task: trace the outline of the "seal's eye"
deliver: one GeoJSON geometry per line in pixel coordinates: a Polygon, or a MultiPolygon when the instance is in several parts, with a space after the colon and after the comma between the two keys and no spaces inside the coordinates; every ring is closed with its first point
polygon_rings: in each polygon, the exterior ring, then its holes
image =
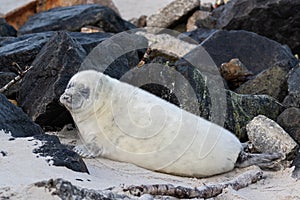
{"type": "Polygon", "coordinates": [[[88,88],[81,88],[80,90],[80,94],[87,99],[89,98],[90,94],[90,89],[88,88]]]}
{"type": "Polygon", "coordinates": [[[71,82],[67,85],[67,88],[65,89],[69,89],[75,85],[73,84],[75,83],[71,82]]]}

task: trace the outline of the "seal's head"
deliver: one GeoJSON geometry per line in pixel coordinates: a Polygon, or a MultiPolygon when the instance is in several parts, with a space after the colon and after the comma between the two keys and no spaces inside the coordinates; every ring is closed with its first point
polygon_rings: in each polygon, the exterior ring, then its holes
{"type": "Polygon", "coordinates": [[[60,102],[72,113],[77,113],[86,110],[90,109],[93,104],[97,98],[98,96],[98,91],[100,91],[100,88],[98,88],[101,84],[98,83],[101,82],[101,74],[98,72],[91,70],[86,70],[88,71],[83,71],[79,72],[73,76],[69,82],[65,91],[61,96],[60,98],[60,102]]]}

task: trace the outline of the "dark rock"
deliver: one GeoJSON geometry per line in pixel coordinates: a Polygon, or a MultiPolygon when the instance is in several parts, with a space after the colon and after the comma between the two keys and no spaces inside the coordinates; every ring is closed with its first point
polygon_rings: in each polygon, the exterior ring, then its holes
{"type": "Polygon", "coordinates": [[[0,71],[5,72],[12,72],[16,73],[16,71],[12,64],[14,62],[18,63],[20,67],[24,70],[26,66],[30,66],[32,62],[43,46],[54,33],[52,32],[46,32],[44,33],[32,34],[21,36],[22,37],[11,38],[0,42],[0,71]]]}
{"type": "MultiPolygon", "coordinates": [[[[17,74],[10,72],[0,72],[0,88],[1,88],[11,81],[12,80],[17,76],[17,74]]],[[[13,86],[9,88],[9,90],[4,92],[3,94],[10,98],[14,98],[15,99],[17,91],[18,91],[20,86],[19,82],[13,85],[13,86]]]]}
{"type": "Polygon", "coordinates": [[[25,112],[37,123],[44,127],[53,127],[51,128],[61,127],[66,124],[72,122],[70,114],[67,111],[63,106],[59,105],[59,98],[64,91],[69,80],[78,70],[83,60],[86,55],[85,51],[80,44],[74,40],[65,32],[57,32],[48,42],[43,48],[32,63],[34,67],[27,73],[23,79],[18,98],[18,102],[25,112]]]}
{"type": "Polygon", "coordinates": [[[43,130],[28,117],[22,110],[22,109],[14,105],[10,102],[7,99],[3,94],[0,94],[0,130],[4,130],[6,133],[10,132],[13,137],[26,137],[44,133],[43,132],[43,130]]]}
{"type": "Polygon", "coordinates": [[[35,183],[35,186],[40,187],[45,187],[45,190],[49,189],[54,192],[51,193],[54,194],[58,196],[62,199],[90,199],[105,200],[116,199],[128,200],[133,199],[124,194],[119,194],[115,192],[111,191],[111,189],[101,190],[96,190],[78,187],[74,185],[70,182],[62,179],[49,179],[51,180],[35,183]]]}
{"type": "MultiPolygon", "coordinates": [[[[13,38],[11,37],[0,40],[0,71],[5,72],[12,72],[16,73],[16,69],[12,65],[13,61],[14,62],[18,63],[24,70],[25,66],[30,66],[36,56],[42,48],[55,33],[56,32],[45,32],[39,33],[28,34],[21,36],[13,38]]],[[[80,43],[88,53],[97,45],[106,39],[113,35],[109,33],[90,33],[70,32],[69,35],[80,43]]]]}
{"type": "Polygon", "coordinates": [[[249,140],[256,150],[261,153],[281,153],[285,155],[288,160],[294,159],[296,154],[298,150],[298,146],[296,142],[289,136],[289,134],[284,131],[282,127],[281,127],[274,121],[262,115],[259,115],[251,120],[246,127],[249,140]]]}
{"type": "Polygon", "coordinates": [[[300,144],[300,110],[299,108],[291,107],[292,108],[288,108],[281,113],[278,117],[277,119],[277,123],[282,127],[284,128],[284,130],[288,132],[295,141],[299,144],[300,144]]]}
{"type": "Polygon", "coordinates": [[[33,150],[33,153],[35,153],[43,157],[52,157],[46,161],[50,162],[52,161],[54,166],[64,166],[72,170],[79,172],[84,172],[88,173],[88,170],[84,162],[80,156],[76,153],[73,151],[68,149],[65,145],[61,144],[57,136],[45,134],[41,134],[43,135],[35,135],[34,138],[41,141],[43,145],[33,150]]]}
{"type": "Polygon", "coordinates": [[[280,66],[286,70],[289,70],[296,66],[298,62],[288,48],[274,41],[267,38],[248,31],[216,31],[208,38],[201,44],[209,54],[214,61],[218,67],[223,63],[227,62],[233,58],[239,58],[239,60],[247,66],[248,70],[256,74],[257,74],[270,67],[276,66],[280,66]]]}
{"type": "Polygon", "coordinates": [[[95,48],[98,44],[102,42],[108,38],[109,38],[114,34],[108,33],[99,32],[91,33],[71,32],[69,32],[69,34],[72,38],[77,40],[82,46],[85,50],[86,50],[87,54],[91,52],[93,48],[95,48]]]}
{"type": "Polygon", "coordinates": [[[243,84],[234,91],[240,94],[265,94],[270,96],[276,99],[281,102],[283,100],[287,93],[287,77],[288,71],[278,66],[274,66],[269,68],[257,75],[254,79],[250,80],[243,84]]]}
{"type": "Polygon", "coordinates": [[[49,1],[41,0],[37,0],[36,7],[36,12],[46,11],[52,8],[59,7],[76,5],[83,4],[100,4],[100,5],[108,7],[115,11],[118,15],[120,15],[119,11],[115,5],[114,4],[112,0],[67,0],[69,1],[61,0],[53,0],[49,1]]]}
{"type": "Polygon", "coordinates": [[[300,108],[300,63],[299,65],[290,71],[288,79],[288,95],[284,100],[283,104],[288,107],[296,107],[300,108]]]}
{"type": "MultiPolygon", "coordinates": [[[[212,34],[218,30],[215,29],[198,28],[192,31],[183,33],[186,36],[190,38],[191,38],[198,43],[201,43],[202,42],[212,34]]],[[[184,37],[182,39],[187,41],[189,40],[184,39],[184,37]]]]}
{"type": "Polygon", "coordinates": [[[18,34],[25,34],[38,32],[53,31],[61,30],[76,31],[80,31],[83,26],[91,25],[100,27],[103,31],[116,33],[135,28],[135,26],[128,22],[120,18],[114,11],[107,7],[102,6],[95,4],[86,4],[84,5],[78,5],[66,7],[60,7],[41,12],[31,17],[19,30],[18,34]]]}
{"type": "Polygon", "coordinates": [[[247,95],[237,94],[231,91],[227,91],[227,114],[224,127],[236,134],[241,141],[247,141],[246,130],[246,125],[255,117],[259,115],[263,115],[273,120],[276,120],[277,116],[283,111],[284,107],[273,98],[266,95],[247,95]]]}
{"type": "Polygon", "coordinates": [[[86,57],[80,68],[80,71],[92,69],[101,72],[105,73],[114,78],[120,79],[123,75],[131,69],[137,66],[140,61],[143,57],[148,47],[148,43],[147,39],[142,36],[137,35],[132,33],[123,32],[113,36],[107,40],[106,40],[92,50],[90,54],[86,57]]]}
{"type": "Polygon", "coordinates": [[[14,27],[8,24],[4,18],[0,18],[0,37],[11,36],[16,36],[17,34],[17,32],[14,27]]]}
{"type": "Polygon", "coordinates": [[[169,4],[165,7],[155,14],[152,15],[147,18],[147,26],[149,27],[170,28],[175,27],[183,21],[186,21],[190,15],[192,15],[194,11],[199,9],[200,7],[200,1],[196,0],[184,1],[186,0],[175,0],[169,4]]]}
{"type": "Polygon", "coordinates": [[[248,0],[231,0],[225,5],[214,10],[210,18],[201,22],[204,27],[210,26],[210,28],[214,28],[232,30],[248,30],[272,39],[283,44],[287,44],[292,49],[294,53],[300,54],[300,38],[299,34],[300,8],[300,1],[290,0],[270,0],[266,1],[248,0]]]}
{"type": "Polygon", "coordinates": [[[298,153],[298,154],[294,160],[293,159],[292,166],[296,166],[295,167],[292,173],[292,177],[296,179],[300,179],[300,153],[298,153]]]}

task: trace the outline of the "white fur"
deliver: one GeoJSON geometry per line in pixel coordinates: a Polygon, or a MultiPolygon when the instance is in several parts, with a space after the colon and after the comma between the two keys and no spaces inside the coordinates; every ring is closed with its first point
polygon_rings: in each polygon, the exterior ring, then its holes
{"type": "MultiPolygon", "coordinates": [[[[148,169],[177,175],[197,177],[203,177],[217,174],[229,171],[233,169],[238,156],[242,149],[242,146],[238,139],[230,132],[221,127],[206,120],[183,110],[174,105],[140,89],[107,76],[95,71],[88,70],[80,72],[73,76],[69,84],[71,87],[67,89],[61,98],[61,102],[69,109],[79,130],[81,136],[92,156],[100,156],[114,160],[132,163],[148,169]],[[77,84],[82,84],[91,90],[89,96],[86,100],[82,95],[82,100],[77,100],[75,97],[78,92],[77,84]],[[74,100],[67,102],[63,100],[67,96],[74,96],[74,100]]],[[[76,149],[80,152],[80,148],[76,149]]]]}

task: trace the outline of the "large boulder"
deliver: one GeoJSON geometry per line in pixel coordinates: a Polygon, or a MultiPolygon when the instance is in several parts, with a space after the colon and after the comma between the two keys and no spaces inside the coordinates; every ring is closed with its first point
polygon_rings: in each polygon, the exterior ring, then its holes
{"type": "Polygon", "coordinates": [[[114,78],[120,79],[124,74],[133,68],[137,66],[144,55],[148,46],[148,42],[146,38],[142,36],[137,35],[133,33],[125,32],[117,34],[106,40],[93,49],[85,59],[80,68],[80,71],[93,69],[94,70],[105,73],[114,78]]]}
{"type": "Polygon", "coordinates": [[[97,26],[106,32],[111,32],[115,33],[135,28],[134,25],[124,20],[112,10],[110,8],[102,6],[95,4],[87,4],[85,5],[79,5],[64,7],[60,7],[51,9],[47,11],[41,12],[31,17],[19,30],[18,34],[25,34],[38,32],[53,31],[61,30],[76,31],[80,31],[82,27],[89,25],[97,26]]]}
{"type": "Polygon", "coordinates": [[[242,63],[246,65],[247,69],[255,74],[255,75],[270,67],[278,66],[284,68],[285,70],[289,70],[296,66],[298,62],[291,52],[287,47],[282,45],[277,42],[252,32],[244,31],[240,30],[234,31],[225,31],[221,30],[215,32],[201,44],[209,54],[214,61],[218,67],[223,63],[227,62],[233,58],[238,58],[242,63]]]}
{"type": "Polygon", "coordinates": [[[44,45],[53,34],[53,32],[46,32],[44,33],[30,34],[19,37],[11,38],[7,38],[6,40],[0,41],[0,71],[5,72],[12,72],[16,73],[16,69],[12,66],[14,62],[18,63],[21,68],[25,69],[25,66],[30,66],[33,61],[37,55],[44,45]]]}
{"type": "Polygon", "coordinates": [[[57,32],[48,42],[43,48],[32,63],[33,68],[25,75],[19,92],[18,101],[20,105],[27,114],[37,123],[44,127],[60,127],[72,121],[70,115],[63,106],[59,105],[59,97],[64,91],[69,80],[78,70],[82,62],[86,55],[85,51],[79,43],[71,38],[66,32],[57,32]]]}
{"type": "Polygon", "coordinates": [[[187,19],[189,15],[193,15],[191,14],[196,10],[200,8],[200,1],[196,0],[187,0],[189,1],[183,0],[174,0],[174,1],[167,5],[167,6],[160,10],[156,13],[152,15],[147,18],[147,26],[153,27],[166,28],[171,28],[177,25],[179,21],[183,21],[185,17],[187,21],[187,19]]]}
{"type": "Polygon", "coordinates": [[[212,13],[210,17],[199,21],[200,27],[205,27],[230,30],[248,30],[272,39],[283,44],[287,44],[292,49],[294,53],[300,54],[299,24],[300,18],[300,1],[290,0],[268,0],[264,1],[254,0],[231,0],[226,4],[216,9],[212,13]]]}
{"type": "Polygon", "coordinates": [[[40,126],[34,123],[22,110],[22,109],[16,106],[9,101],[8,100],[3,94],[0,94],[0,130],[3,130],[7,133],[11,132],[9,133],[14,137],[26,137],[40,134],[44,133],[40,126]]]}
{"type": "Polygon", "coordinates": [[[256,77],[244,83],[234,91],[240,94],[265,94],[270,96],[276,99],[281,102],[287,94],[287,78],[288,70],[285,70],[285,69],[278,66],[274,66],[267,69],[258,74],[256,77]]]}

